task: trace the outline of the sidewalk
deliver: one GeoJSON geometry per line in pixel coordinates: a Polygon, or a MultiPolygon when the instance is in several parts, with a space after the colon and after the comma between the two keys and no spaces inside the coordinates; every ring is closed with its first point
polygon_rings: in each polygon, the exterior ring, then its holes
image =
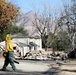
{"type": "MultiPolygon", "coordinates": [[[[44,63],[38,64],[40,63],[34,63],[24,62],[20,62],[20,64],[17,64],[15,63],[17,69],[20,70],[27,72],[44,72],[48,70],[50,68],[46,65],[48,64],[42,64],[44,63]]],[[[2,65],[3,67],[4,60],[5,59],[0,59],[0,69],[1,67],[2,65]]],[[[12,66],[8,65],[7,68],[7,69],[12,66]]]]}
{"type": "MultiPolygon", "coordinates": [[[[65,64],[60,66],[57,64],[51,65],[51,63],[48,64],[49,63],[35,63],[25,62],[27,61],[24,62],[20,61],[20,64],[15,64],[17,69],[17,72],[12,72],[12,69],[10,65],[8,65],[7,69],[10,71],[0,71],[0,75],[3,75],[1,74],[6,75],[6,74],[9,75],[19,75],[17,74],[24,75],[76,75],[76,72],[73,70],[76,70],[76,65],[75,64],[76,62],[66,63],[65,64]],[[50,64],[50,66],[48,65],[50,64]],[[69,65],[68,66],[68,64],[69,64],[69,65]]],[[[0,59],[0,68],[2,68],[4,61],[4,59],[0,59]]]]}
{"type": "MultiPolygon", "coordinates": [[[[48,68],[47,64],[39,63],[34,63],[24,62],[20,62],[20,64],[15,64],[17,69],[17,71],[16,72],[12,72],[12,69],[10,65],[8,65],[7,69],[9,70],[7,71],[0,71],[0,75],[44,75],[45,72],[48,71],[49,67],[48,68]]],[[[4,59],[0,59],[0,70],[2,68],[4,61],[4,59]]],[[[46,73],[45,75],[47,75],[46,73]]]]}

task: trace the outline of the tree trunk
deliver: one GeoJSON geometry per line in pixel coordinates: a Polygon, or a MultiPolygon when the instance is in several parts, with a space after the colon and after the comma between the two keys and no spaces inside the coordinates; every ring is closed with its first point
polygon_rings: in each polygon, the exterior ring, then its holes
{"type": "Polygon", "coordinates": [[[47,51],[47,46],[45,46],[45,51],[47,51]]]}

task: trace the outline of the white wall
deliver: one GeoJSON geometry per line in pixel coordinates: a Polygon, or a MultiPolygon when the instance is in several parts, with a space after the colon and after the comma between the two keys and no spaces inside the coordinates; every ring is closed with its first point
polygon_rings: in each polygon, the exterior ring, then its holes
{"type": "MultiPolygon", "coordinates": [[[[37,50],[42,50],[42,40],[41,39],[29,38],[14,38],[11,40],[15,43],[19,43],[19,42],[23,43],[27,45],[29,45],[29,42],[32,42],[38,45],[36,49],[37,50]]],[[[27,46],[20,46],[19,48],[21,52],[21,55],[24,56],[25,55],[28,50],[29,52],[29,47],[27,46]]],[[[31,50],[34,50],[34,48],[33,46],[31,50]]]]}
{"type": "Polygon", "coordinates": [[[37,50],[42,50],[42,43],[41,39],[37,39],[33,38],[30,39],[29,37],[29,42],[33,42],[37,44],[38,46],[37,45],[37,50]]]}
{"type": "Polygon", "coordinates": [[[27,44],[28,44],[28,38],[16,38],[12,39],[12,41],[17,43],[21,42],[27,44]]]}

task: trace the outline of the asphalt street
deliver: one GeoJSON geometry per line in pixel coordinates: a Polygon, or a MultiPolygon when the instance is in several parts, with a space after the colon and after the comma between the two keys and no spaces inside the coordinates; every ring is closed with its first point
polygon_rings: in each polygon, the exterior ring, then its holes
{"type": "MultiPolygon", "coordinates": [[[[62,62],[61,66],[58,66],[58,64],[55,64],[60,61],[43,61],[39,60],[41,61],[37,60],[16,60],[20,63],[19,64],[15,63],[17,70],[14,72],[9,64],[7,67],[7,71],[2,71],[0,70],[0,75],[76,75],[76,61],[72,61],[70,62],[68,61],[67,63],[63,63],[61,60],[61,64],[62,62]]],[[[0,59],[0,69],[2,68],[4,61],[4,59],[0,59]]]]}
{"type": "MultiPolygon", "coordinates": [[[[56,71],[55,70],[56,69],[50,68],[48,66],[50,62],[51,61],[45,61],[31,60],[16,60],[19,61],[19,64],[17,64],[15,63],[17,69],[18,70],[14,72],[9,64],[7,67],[7,71],[1,71],[0,69],[0,75],[55,75],[55,73],[58,74],[55,72],[57,72],[57,68],[56,71]]],[[[2,68],[4,61],[5,60],[0,60],[0,68],[2,68]]],[[[53,63],[53,62],[52,61],[52,63],[53,63]]]]}

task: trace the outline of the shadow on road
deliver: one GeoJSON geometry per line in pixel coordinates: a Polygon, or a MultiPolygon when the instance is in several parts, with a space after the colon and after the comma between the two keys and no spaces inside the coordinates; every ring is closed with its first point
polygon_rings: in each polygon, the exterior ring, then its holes
{"type": "Polygon", "coordinates": [[[46,71],[44,72],[25,72],[20,70],[14,71],[16,72],[8,70],[6,71],[1,71],[0,69],[0,75],[58,75],[58,73],[59,69],[57,68],[51,68],[46,71]]]}

